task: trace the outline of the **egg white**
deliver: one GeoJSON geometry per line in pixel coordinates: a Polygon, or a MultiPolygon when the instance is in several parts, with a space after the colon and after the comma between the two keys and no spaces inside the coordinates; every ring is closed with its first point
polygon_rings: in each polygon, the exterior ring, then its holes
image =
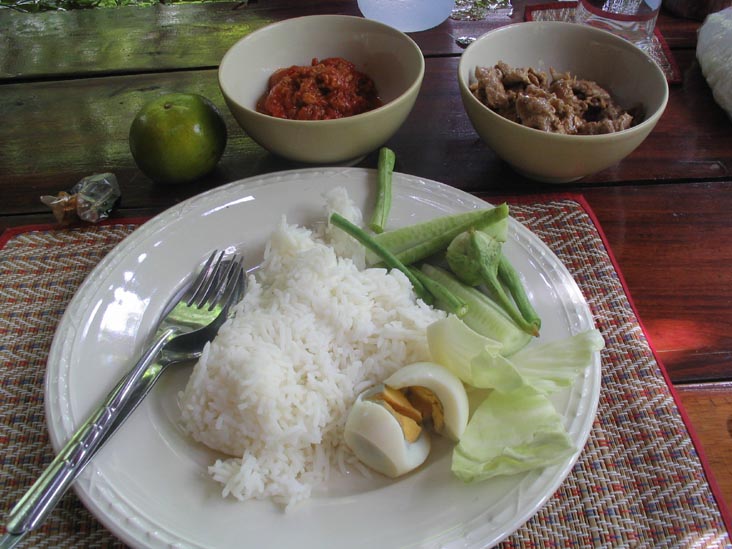
{"type": "Polygon", "coordinates": [[[385,475],[394,478],[413,470],[425,461],[430,451],[431,445],[430,434],[423,429],[418,439],[412,443],[408,442],[397,419],[381,403],[363,399],[370,394],[374,394],[371,390],[365,395],[360,395],[354,404],[346,421],[344,437],[346,443],[362,463],[385,475]]]}
{"type": "Polygon", "coordinates": [[[396,389],[402,389],[408,387],[421,386],[433,392],[442,404],[445,423],[442,434],[454,441],[458,441],[466,428],[469,417],[469,407],[468,398],[463,383],[454,374],[444,367],[438,364],[429,362],[419,362],[404,366],[391,375],[384,383],[396,389]]]}

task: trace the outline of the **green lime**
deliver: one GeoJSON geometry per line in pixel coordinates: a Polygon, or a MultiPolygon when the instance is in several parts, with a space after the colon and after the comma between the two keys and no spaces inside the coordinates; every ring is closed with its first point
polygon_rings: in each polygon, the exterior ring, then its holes
{"type": "Polygon", "coordinates": [[[171,93],[152,100],[143,107],[132,122],[129,135],[129,144],[132,155],[139,168],[153,180],[163,183],[186,183],[206,175],[216,166],[226,146],[227,132],[225,123],[221,115],[213,103],[202,95],[183,93],[171,93]]]}

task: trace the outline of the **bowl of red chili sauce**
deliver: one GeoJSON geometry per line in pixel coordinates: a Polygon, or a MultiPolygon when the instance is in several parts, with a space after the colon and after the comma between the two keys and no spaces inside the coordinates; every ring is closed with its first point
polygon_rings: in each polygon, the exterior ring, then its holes
{"type": "Polygon", "coordinates": [[[240,39],[224,56],[219,68],[219,84],[229,110],[247,135],[270,152],[293,161],[314,164],[331,164],[352,162],[383,145],[401,126],[411,111],[420,89],[424,73],[424,60],[421,50],[406,34],[384,24],[358,17],[331,15],[294,18],[271,24],[240,39]]]}

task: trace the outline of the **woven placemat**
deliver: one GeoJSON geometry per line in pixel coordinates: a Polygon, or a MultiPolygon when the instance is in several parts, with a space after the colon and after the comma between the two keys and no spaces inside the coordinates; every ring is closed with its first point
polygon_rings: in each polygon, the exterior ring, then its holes
{"type": "MultiPolygon", "coordinates": [[[[585,296],[608,345],[603,352],[602,389],[598,412],[588,443],[568,479],[533,518],[500,545],[504,548],[630,547],[732,547],[724,519],[701,460],[660,365],[655,358],[591,212],[581,197],[552,198],[511,204],[512,214],[545,241],[571,272],[585,296]]],[[[135,224],[110,224],[73,229],[38,228],[7,233],[0,241],[0,358],[2,398],[0,402],[0,493],[3,516],[53,457],[46,429],[43,404],[43,381],[47,356],[57,324],[69,300],[90,270],[120,241],[136,228],[135,224]]],[[[83,507],[73,492],[68,494],[41,528],[27,538],[26,547],[118,547],[123,546],[83,507]]]]}
{"type": "MultiPolygon", "coordinates": [[[[646,52],[658,65],[666,76],[668,84],[679,84],[682,80],[681,74],[675,59],[660,30],[656,26],[652,41],[646,52]]],[[[524,17],[526,21],[574,21],[575,9],[577,2],[564,0],[550,3],[526,6],[524,17]]]]}

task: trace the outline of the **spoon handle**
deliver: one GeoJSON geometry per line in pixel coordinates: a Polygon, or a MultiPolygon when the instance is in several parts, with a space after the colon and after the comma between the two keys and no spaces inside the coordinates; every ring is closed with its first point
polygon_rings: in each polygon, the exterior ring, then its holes
{"type": "Polygon", "coordinates": [[[15,547],[21,540],[24,536],[24,534],[19,534],[5,533],[0,540],[0,549],[11,549],[15,547]]]}
{"type": "Polygon", "coordinates": [[[133,369],[121,379],[104,401],[77,430],[51,463],[12,509],[7,519],[7,537],[12,536],[12,547],[19,542],[20,538],[40,525],[51,511],[98,450],[135,407],[132,402],[139,393],[136,387],[144,381],[143,376],[175,331],[171,328],[161,332],[157,338],[141,357],[133,369]]]}

